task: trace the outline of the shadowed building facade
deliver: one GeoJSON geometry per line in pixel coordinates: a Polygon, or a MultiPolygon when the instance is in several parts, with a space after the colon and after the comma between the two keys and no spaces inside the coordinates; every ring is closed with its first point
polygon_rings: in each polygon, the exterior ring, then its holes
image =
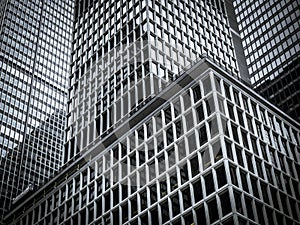
{"type": "Polygon", "coordinates": [[[274,0],[268,1],[257,0],[249,2],[237,0],[233,2],[242,39],[243,46],[249,71],[251,83],[257,92],[298,121],[300,121],[300,92],[299,88],[300,84],[299,56],[300,16],[300,5],[299,1],[274,0]]]}

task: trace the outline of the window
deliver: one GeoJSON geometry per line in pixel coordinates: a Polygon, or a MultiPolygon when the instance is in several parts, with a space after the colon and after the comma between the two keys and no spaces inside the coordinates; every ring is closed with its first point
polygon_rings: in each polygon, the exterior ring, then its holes
{"type": "Polygon", "coordinates": [[[182,96],[183,106],[184,104],[185,110],[189,108],[191,105],[191,100],[190,95],[188,90],[187,93],[182,96]]]}
{"type": "Polygon", "coordinates": [[[236,152],[238,164],[243,167],[245,167],[244,164],[242,153],[243,150],[239,148],[236,146],[236,152]]]}
{"type": "Polygon", "coordinates": [[[244,123],[242,112],[241,110],[237,110],[238,117],[239,123],[240,125],[244,127],[245,126],[244,123]]]}
{"type": "Polygon", "coordinates": [[[151,224],[159,224],[159,222],[158,217],[159,219],[158,215],[157,206],[154,207],[154,208],[150,210],[151,220],[151,224]]]}
{"type": "Polygon", "coordinates": [[[88,223],[91,223],[94,219],[94,207],[90,206],[88,208],[88,223]]]}
{"type": "Polygon", "coordinates": [[[194,132],[187,138],[188,142],[189,150],[190,153],[197,149],[196,140],[194,132]]]}
{"type": "Polygon", "coordinates": [[[214,223],[217,219],[218,221],[219,215],[218,217],[218,212],[217,208],[218,210],[217,203],[215,197],[207,203],[208,205],[208,209],[209,213],[210,223],[214,223]]]}
{"type": "Polygon", "coordinates": [[[235,121],[235,118],[233,109],[233,105],[227,102],[227,106],[230,118],[234,121],[235,121]]]}
{"type": "Polygon", "coordinates": [[[162,127],[162,122],[161,113],[159,113],[155,116],[156,126],[156,131],[160,130],[162,127]]]}
{"type": "Polygon", "coordinates": [[[261,117],[263,124],[266,124],[266,120],[265,115],[263,110],[261,109],[260,111],[259,109],[261,117]]]}
{"type": "Polygon", "coordinates": [[[224,191],[226,192],[221,193],[219,197],[220,197],[222,212],[223,216],[227,215],[228,213],[232,212],[230,200],[228,190],[224,191]]]}
{"type": "Polygon", "coordinates": [[[156,144],[157,148],[157,152],[160,152],[164,147],[163,136],[162,135],[164,134],[161,133],[157,135],[157,143],[156,144]]]}
{"type": "Polygon", "coordinates": [[[175,166],[175,161],[176,163],[175,158],[175,151],[173,146],[167,153],[168,153],[168,156],[169,168],[173,166],[174,164],[175,166]]]}
{"type": "Polygon", "coordinates": [[[249,193],[249,186],[247,180],[247,173],[243,171],[240,172],[240,173],[242,184],[243,190],[244,190],[249,193]]]}
{"type": "Polygon", "coordinates": [[[208,122],[209,124],[209,126],[211,139],[214,138],[218,133],[219,131],[217,119],[215,116],[208,122]]]}
{"type": "Polygon", "coordinates": [[[177,139],[180,138],[183,132],[183,128],[182,121],[181,119],[179,120],[176,122],[175,121],[176,136],[177,139]]]}
{"type": "Polygon", "coordinates": [[[187,131],[188,131],[194,127],[193,118],[192,111],[189,111],[185,116],[186,125],[187,127],[187,131]]]}
{"type": "Polygon", "coordinates": [[[140,198],[141,204],[140,202],[141,207],[141,211],[145,210],[147,207],[147,193],[145,188],[144,190],[140,192],[140,198]]]}
{"type": "Polygon", "coordinates": [[[186,155],[185,148],[185,146],[184,139],[181,139],[177,144],[178,148],[178,152],[179,160],[183,159],[186,155]]]}
{"type": "Polygon", "coordinates": [[[178,193],[175,193],[174,195],[170,197],[172,203],[172,207],[173,217],[174,217],[180,213],[180,209],[179,200],[178,193]]]}
{"type": "Polygon", "coordinates": [[[151,136],[153,133],[153,129],[152,120],[150,120],[150,121],[146,123],[146,132],[147,138],[151,137],[151,136]]]}
{"type": "Polygon", "coordinates": [[[159,182],[160,186],[160,190],[161,198],[163,198],[167,193],[167,185],[165,180],[162,180],[159,182]]]}
{"type": "Polygon", "coordinates": [[[257,211],[258,212],[262,212],[262,213],[257,213],[258,216],[259,225],[260,224],[265,224],[264,218],[263,216],[263,205],[259,202],[254,202],[256,203],[256,207],[257,211]]]}
{"type": "Polygon", "coordinates": [[[272,171],[271,167],[265,164],[265,170],[267,175],[268,181],[272,184],[274,184],[272,177],[271,169],[272,171]]]}
{"type": "Polygon", "coordinates": [[[121,206],[122,212],[122,222],[125,223],[128,219],[128,203],[126,202],[121,206]]]}
{"type": "Polygon", "coordinates": [[[161,154],[158,158],[158,162],[159,174],[163,173],[165,170],[165,159],[164,154],[161,154]]]}
{"type": "Polygon", "coordinates": [[[199,134],[200,146],[201,146],[207,142],[207,137],[206,128],[204,124],[203,126],[201,126],[199,130],[199,134]]]}
{"type": "Polygon", "coordinates": [[[247,137],[247,133],[246,132],[242,130],[242,138],[244,146],[248,149],[249,149],[248,141],[247,137]]]}
{"type": "Polygon", "coordinates": [[[222,157],[223,159],[223,155],[221,145],[219,139],[218,141],[212,144],[213,153],[214,159],[215,162],[219,161],[222,157]]]}
{"type": "Polygon", "coordinates": [[[178,182],[176,173],[175,173],[171,176],[170,177],[170,185],[171,191],[175,190],[178,186],[178,182]]]}
{"type": "Polygon", "coordinates": [[[236,126],[232,124],[231,129],[232,127],[232,132],[233,138],[235,141],[239,143],[239,139],[237,130],[237,126],[236,126]]]}
{"type": "Polygon", "coordinates": [[[131,201],[131,210],[132,214],[131,212],[131,217],[135,217],[133,216],[137,215],[138,212],[137,207],[138,209],[137,202],[137,196],[136,195],[132,198],[131,199],[130,203],[131,201]]]}
{"type": "Polygon", "coordinates": [[[243,213],[243,211],[241,199],[241,194],[239,192],[235,191],[234,190],[234,195],[236,207],[237,212],[241,213],[242,215],[243,213]]]}
{"type": "Polygon", "coordinates": [[[170,106],[168,107],[164,110],[165,118],[165,124],[169,124],[167,123],[171,122],[172,118],[171,113],[171,107],[170,106]]]}
{"type": "Polygon", "coordinates": [[[129,156],[130,158],[130,166],[132,172],[136,167],[137,163],[136,165],[136,155],[134,151],[134,154],[133,154],[129,156]]]}
{"type": "Polygon", "coordinates": [[[183,184],[188,181],[188,174],[187,165],[185,162],[184,166],[183,164],[180,170],[181,182],[181,184],[183,184]]]}
{"type": "Polygon", "coordinates": [[[226,97],[230,100],[231,100],[230,89],[230,87],[226,84],[224,84],[224,88],[226,97]]]}
{"type": "MultiPolygon", "coordinates": [[[[273,214],[274,210],[268,207],[266,207],[266,213],[268,218],[269,224],[275,224],[273,218],[273,214]]],[[[288,208],[283,206],[284,211],[286,209],[288,208]]],[[[287,224],[293,224],[288,222],[287,222],[287,224]]]]}
{"type": "Polygon", "coordinates": [[[246,155],[246,158],[249,171],[252,171],[250,172],[254,173],[254,170],[252,162],[252,155],[248,153],[244,154],[246,155]]]}
{"type": "Polygon", "coordinates": [[[210,172],[204,176],[205,184],[206,192],[206,196],[207,196],[214,192],[215,191],[214,184],[213,176],[211,172],[210,172]]]}
{"type": "Polygon", "coordinates": [[[199,172],[199,163],[197,155],[190,160],[191,166],[192,175],[193,177],[197,175],[199,172]]]}
{"type": "Polygon", "coordinates": [[[210,154],[209,149],[207,146],[201,153],[202,162],[203,170],[204,170],[210,166],[211,165],[210,154]]]}
{"type": "Polygon", "coordinates": [[[257,109],[256,106],[257,108],[256,102],[255,104],[252,100],[251,103],[253,114],[257,119],[258,117],[257,113],[257,109]]]}
{"type": "Polygon", "coordinates": [[[143,127],[140,127],[137,131],[138,137],[138,138],[139,143],[137,144],[141,144],[144,140],[144,131],[143,127]]]}
{"type": "MultiPolygon", "coordinates": [[[[97,215],[97,217],[101,216],[102,214],[102,197],[100,197],[100,198],[96,200],[97,215]]],[[[79,205],[79,197],[77,198],[78,200],[78,207],[79,205]]],[[[75,207],[77,205],[75,201],[75,207]]]]}
{"type": "Polygon", "coordinates": [[[176,117],[181,114],[181,107],[179,99],[175,100],[173,104],[175,117],[176,117]]]}
{"type": "Polygon", "coordinates": [[[113,189],[113,206],[114,206],[119,203],[119,188],[117,187],[113,189]]]}
{"type": "Polygon", "coordinates": [[[248,113],[249,111],[249,109],[247,100],[244,96],[242,99],[243,99],[244,108],[248,113]]]}
{"type": "Polygon", "coordinates": [[[220,79],[218,77],[214,77],[215,85],[216,89],[220,94],[221,92],[220,79]]]}
{"type": "Polygon", "coordinates": [[[230,165],[230,170],[231,180],[232,184],[238,186],[237,180],[236,169],[235,167],[231,166],[230,165]]]}
{"type": "Polygon", "coordinates": [[[197,123],[199,123],[204,120],[204,112],[202,103],[200,103],[196,108],[196,113],[197,123]]]}
{"type": "Polygon", "coordinates": [[[138,151],[139,159],[139,165],[143,164],[145,161],[145,151],[144,150],[140,150],[138,151]]]}
{"type": "Polygon", "coordinates": [[[262,193],[264,202],[267,202],[265,203],[270,204],[268,193],[268,185],[263,182],[260,182],[261,188],[262,189],[261,192],[262,193]]]}
{"type": "Polygon", "coordinates": [[[196,211],[197,221],[198,224],[206,224],[206,215],[205,210],[203,204],[202,204],[198,207],[197,207],[195,211],[196,211]]]}
{"type": "Polygon", "coordinates": [[[280,210],[279,205],[279,204],[277,196],[277,192],[279,192],[275,189],[276,188],[270,187],[270,191],[272,198],[274,207],[279,210],[280,210]]]}
{"type": "Polygon", "coordinates": [[[269,151],[271,164],[277,167],[278,167],[277,163],[275,159],[275,151],[270,148],[269,151]]]}
{"type": "Polygon", "coordinates": [[[253,138],[255,137],[251,137],[251,141],[252,147],[253,152],[257,155],[259,155],[258,149],[256,143],[256,139],[253,138]]]}
{"type": "Polygon", "coordinates": [[[212,89],[211,85],[210,76],[205,77],[202,81],[203,83],[204,95],[207,95],[212,89]]]}
{"type": "Polygon", "coordinates": [[[240,106],[239,94],[238,93],[236,90],[233,91],[235,103],[240,106]]]}
{"type": "Polygon", "coordinates": [[[184,209],[186,209],[190,207],[191,205],[191,201],[190,192],[189,185],[188,187],[182,190],[182,194],[183,202],[184,209]]]}
{"type": "Polygon", "coordinates": [[[118,208],[116,209],[112,212],[113,214],[113,224],[119,224],[119,209],[118,208]]]}
{"type": "MultiPolygon", "coordinates": [[[[69,198],[73,193],[73,180],[71,180],[68,185],[68,189],[69,195],[68,194],[69,198]]],[[[58,200],[57,198],[57,202],[58,204],[58,200]]],[[[55,200],[56,200],[56,199],[55,198],[55,200]]]]}
{"type": "Polygon", "coordinates": [[[84,171],[82,174],[82,187],[84,187],[87,183],[87,171],[84,171]]]}
{"type": "Polygon", "coordinates": [[[216,169],[216,170],[218,185],[219,189],[220,188],[225,185],[227,184],[226,172],[225,171],[224,165],[221,166],[216,169]]]}
{"type": "Polygon", "coordinates": [[[201,99],[201,95],[200,86],[199,85],[195,86],[192,90],[193,90],[194,102],[195,103],[201,99]]]}
{"type": "Polygon", "coordinates": [[[232,150],[232,146],[231,148],[232,143],[231,143],[226,140],[225,142],[227,154],[227,157],[232,160],[234,160],[233,157],[232,150]]]}
{"type": "Polygon", "coordinates": [[[254,133],[253,128],[251,117],[247,116],[247,122],[248,128],[250,132],[254,133]]]}
{"type": "Polygon", "coordinates": [[[157,202],[157,190],[155,182],[154,184],[150,186],[150,196],[151,204],[153,204],[157,202]]]}
{"type": "Polygon", "coordinates": [[[215,106],[213,97],[210,95],[210,97],[209,97],[205,100],[207,112],[207,116],[209,116],[213,113],[215,112],[215,106]]]}
{"type": "Polygon", "coordinates": [[[95,195],[94,189],[94,185],[90,185],[88,189],[89,189],[89,201],[92,201],[94,198],[94,193],[95,195]]]}
{"type": "Polygon", "coordinates": [[[195,201],[196,202],[197,202],[203,199],[203,195],[202,190],[203,190],[201,182],[201,181],[200,177],[197,181],[192,184],[193,186],[195,201]]]}
{"type": "Polygon", "coordinates": [[[147,151],[148,155],[148,159],[152,158],[154,155],[154,141],[152,138],[150,141],[149,140],[147,144],[148,150],[147,151]]]}
{"type": "Polygon", "coordinates": [[[173,129],[172,125],[168,128],[167,129],[167,133],[166,131],[167,139],[167,145],[169,145],[173,143],[174,142],[173,129]]]}

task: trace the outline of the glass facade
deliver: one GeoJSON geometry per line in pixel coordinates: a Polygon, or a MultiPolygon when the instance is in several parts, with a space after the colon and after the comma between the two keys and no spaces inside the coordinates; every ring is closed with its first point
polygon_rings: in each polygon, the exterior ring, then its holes
{"type": "Polygon", "coordinates": [[[66,153],[64,158],[65,162],[69,161],[90,143],[94,141],[98,141],[127,119],[153,96],[160,92],[163,88],[174,80],[181,70],[189,65],[203,54],[213,58],[219,65],[228,70],[235,76],[239,76],[230,28],[223,1],[180,1],[176,2],[162,1],[117,1],[113,2],[81,1],[76,1],[73,37],[72,68],[72,74],[70,78],[70,88],[68,108],[68,120],[66,153]]]}
{"type": "Polygon", "coordinates": [[[233,2],[242,39],[251,81],[255,89],[266,98],[278,106],[289,114],[295,119],[300,121],[300,104],[299,89],[300,83],[299,74],[299,61],[300,11],[300,5],[298,1],[288,1],[284,0],[278,1],[265,1],[259,0],[248,2],[237,0],[233,2]]]}
{"type": "MultiPolygon", "coordinates": [[[[181,87],[180,92],[177,85],[171,85],[144,107],[151,113],[146,114],[129,130],[125,130],[122,136],[108,146],[95,145],[86,152],[34,195],[29,197],[24,203],[17,206],[6,219],[7,224],[164,224],[270,224],[296,224],[300,222],[299,213],[300,202],[299,177],[300,167],[299,126],[259,96],[207,59],[203,59],[174,82],[181,87]],[[161,102],[161,97],[170,101],[161,102]],[[154,104],[159,101],[159,108],[154,104]]],[[[114,139],[116,134],[110,133],[107,139],[114,139]]]]}
{"type": "Polygon", "coordinates": [[[72,13],[73,8],[72,1],[20,1],[16,0],[12,1],[1,0],[0,5],[0,94],[1,99],[0,106],[0,122],[1,126],[0,145],[0,191],[0,218],[6,213],[13,199],[31,184],[37,187],[43,183],[58,170],[62,163],[62,153],[64,133],[67,96],[67,79],[69,71],[69,61],[71,33],[72,13]]]}

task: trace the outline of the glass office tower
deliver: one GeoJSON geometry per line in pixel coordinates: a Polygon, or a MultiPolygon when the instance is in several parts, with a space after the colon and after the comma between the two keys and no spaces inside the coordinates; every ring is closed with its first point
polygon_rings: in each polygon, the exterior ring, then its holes
{"type": "Polygon", "coordinates": [[[289,1],[285,0],[271,1],[265,1],[259,0],[251,1],[246,1],[234,0],[234,6],[238,21],[249,71],[251,82],[256,90],[264,97],[292,116],[295,120],[300,121],[300,93],[299,89],[300,83],[299,60],[300,12],[300,5],[299,1],[289,1]]]}
{"type": "Polygon", "coordinates": [[[37,187],[57,171],[62,163],[62,156],[67,96],[67,80],[69,69],[69,62],[72,14],[72,1],[35,1],[1,0],[0,5],[0,94],[1,99],[0,108],[0,122],[1,126],[0,145],[0,191],[0,218],[6,213],[13,199],[31,184],[37,187]]]}
{"type": "Polygon", "coordinates": [[[67,136],[68,141],[64,161],[70,160],[90,143],[96,140],[98,141],[118,125],[131,116],[132,112],[136,110],[153,96],[158,93],[160,88],[173,81],[180,71],[202,55],[206,54],[217,62],[221,66],[230,70],[234,76],[238,76],[238,67],[236,59],[228,20],[225,11],[225,5],[223,1],[178,1],[178,3],[165,1],[158,2],[154,1],[121,1],[109,2],[77,1],[75,9],[72,61],[72,74],[70,78],[70,88],[67,136]]]}
{"type": "Polygon", "coordinates": [[[167,1],[76,1],[73,37],[73,46],[67,120],[67,136],[64,159],[65,164],[60,173],[35,193],[31,192],[17,203],[5,220],[6,224],[129,224],[147,225],[178,224],[225,224],[229,225],[252,224],[285,225],[299,222],[299,124],[294,121],[239,81],[240,73],[226,7],[223,1],[197,1],[189,0],[167,1]]]}

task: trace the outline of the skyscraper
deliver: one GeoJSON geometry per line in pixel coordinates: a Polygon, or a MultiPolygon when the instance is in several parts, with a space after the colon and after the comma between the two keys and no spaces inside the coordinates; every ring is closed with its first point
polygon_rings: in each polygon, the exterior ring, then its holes
{"type": "Polygon", "coordinates": [[[67,120],[67,136],[64,159],[65,164],[59,174],[38,190],[17,203],[4,221],[8,224],[158,224],[228,224],[286,224],[299,223],[299,124],[286,115],[239,81],[244,75],[239,72],[240,65],[236,57],[235,45],[238,37],[234,41],[224,1],[197,1],[189,0],[167,1],[78,1],[75,4],[72,58],[67,120]]]}
{"type": "Polygon", "coordinates": [[[13,199],[30,185],[38,186],[51,176],[62,165],[62,152],[65,122],[67,95],[67,80],[69,69],[72,12],[73,8],[72,1],[37,1],[1,0],[0,5],[0,94],[1,99],[0,106],[0,122],[1,126],[0,145],[0,191],[0,219],[6,213],[13,199]]]}
{"type": "Polygon", "coordinates": [[[300,92],[299,88],[300,84],[299,71],[299,53],[300,49],[299,45],[300,27],[300,6],[299,1],[290,1],[282,0],[262,1],[258,0],[254,1],[246,1],[234,0],[234,6],[242,39],[251,81],[255,89],[264,97],[299,121],[300,121],[300,92]]]}
{"type": "Polygon", "coordinates": [[[230,70],[235,77],[239,75],[229,23],[225,13],[225,5],[223,1],[199,1],[178,1],[178,5],[174,3],[165,1],[160,2],[150,1],[121,1],[109,2],[77,1],[75,7],[74,36],[72,58],[72,74],[70,78],[70,92],[67,137],[68,141],[64,158],[66,162],[77,154],[90,143],[103,137],[120,123],[130,116],[130,111],[134,111],[140,104],[153,95],[157,94],[160,88],[173,80],[183,68],[189,65],[203,54],[207,54],[222,66],[230,70]]]}
{"type": "Polygon", "coordinates": [[[99,143],[91,143],[88,149],[81,152],[81,156],[68,163],[58,175],[34,194],[30,194],[27,199],[17,204],[6,219],[6,224],[115,224],[188,224],[224,224],[229,225],[252,224],[299,224],[299,174],[300,170],[299,137],[299,124],[288,117],[257,94],[207,58],[203,58],[171,84],[163,89],[117,130],[111,132],[99,143]]]}

